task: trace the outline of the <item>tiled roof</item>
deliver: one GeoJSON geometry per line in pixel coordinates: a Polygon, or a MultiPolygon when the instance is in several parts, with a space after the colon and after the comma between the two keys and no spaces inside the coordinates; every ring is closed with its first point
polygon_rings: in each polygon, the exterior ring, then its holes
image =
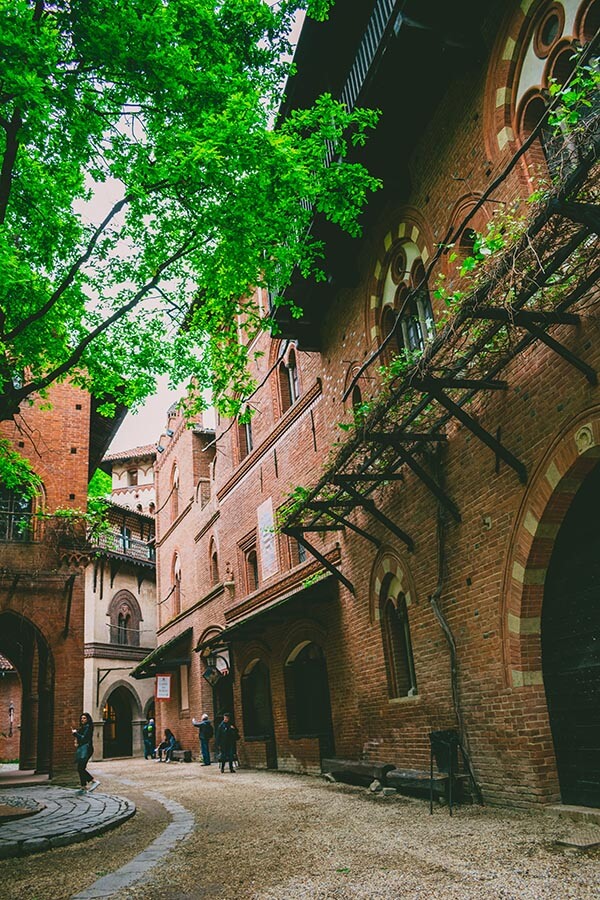
{"type": "Polygon", "coordinates": [[[150,456],[156,456],[156,444],[150,444],[133,448],[128,450],[124,450],[106,454],[103,458],[103,462],[108,462],[122,460],[132,459],[150,456]]]}

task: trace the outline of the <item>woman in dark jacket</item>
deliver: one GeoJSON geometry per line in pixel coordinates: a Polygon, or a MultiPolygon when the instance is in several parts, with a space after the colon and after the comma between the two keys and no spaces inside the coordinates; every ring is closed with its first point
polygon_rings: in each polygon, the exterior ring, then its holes
{"type": "Polygon", "coordinates": [[[163,751],[164,753],[164,761],[168,763],[171,761],[173,750],[177,748],[178,743],[174,735],[171,730],[167,728],[164,733],[164,739],[156,749],[157,753],[157,759],[159,762],[163,762],[163,751]]]}
{"type": "Polygon", "coordinates": [[[220,767],[220,771],[224,773],[225,763],[228,762],[230,772],[234,773],[234,768],[233,763],[236,756],[236,744],[239,737],[239,733],[235,725],[230,720],[230,714],[224,713],[222,721],[218,727],[216,733],[215,741],[220,767]]]}
{"type": "Polygon", "coordinates": [[[79,730],[72,728],[72,733],[75,739],[76,747],[76,764],[81,786],[80,789],[81,794],[86,792],[86,785],[89,784],[88,791],[93,791],[99,786],[100,782],[94,779],[87,770],[87,764],[93,753],[93,722],[91,716],[87,713],[83,713],[80,718],[80,725],[79,730]]]}

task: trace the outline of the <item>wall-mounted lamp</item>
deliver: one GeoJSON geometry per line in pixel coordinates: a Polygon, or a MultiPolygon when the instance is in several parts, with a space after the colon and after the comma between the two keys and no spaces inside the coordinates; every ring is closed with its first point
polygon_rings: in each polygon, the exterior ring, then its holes
{"type": "Polygon", "coordinates": [[[171,437],[173,437],[174,433],[173,429],[167,428],[165,434],[166,432],[166,436],[171,437]]]}
{"type": "Polygon", "coordinates": [[[156,447],[157,452],[162,453],[166,450],[165,449],[162,445],[158,444],[156,447]]]}

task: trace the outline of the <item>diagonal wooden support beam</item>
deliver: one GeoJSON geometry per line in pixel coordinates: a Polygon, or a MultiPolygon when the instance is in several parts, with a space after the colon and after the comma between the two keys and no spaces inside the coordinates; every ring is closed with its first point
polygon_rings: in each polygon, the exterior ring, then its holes
{"type": "Polygon", "coordinates": [[[393,472],[385,473],[384,472],[377,474],[371,473],[350,473],[343,476],[348,482],[357,482],[372,481],[376,482],[381,481],[404,481],[404,475],[399,472],[393,472]]]}
{"type": "Polygon", "coordinates": [[[327,502],[321,502],[317,501],[310,504],[311,508],[317,510],[321,510],[344,526],[348,528],[369,541],[379,549],[382,545],[381,541],[350,521],[338,512],[332,510],[327,502]]]}
{"type": "Polygon", "coordinates": [[[438,377],[428,377],[412,381],[411,384],[419,390],[421,390],[421,385],[428,385],[445,389],[453,389],[455,388],[473,390],[506,390],[508,387],[508,382],[502,380],[461,378],[448,376],[442,376],[438,377]]]}
{"type": "Polygon", "coordinates": [[[444,434],[434,433],[419,433],[402,431],[401,430],[389,432],[371,432],[367,434],[365,439],[370,442],[385,442],[389,439],[393,439],[394,443],[426,442],[446,442],[448,437],[444,434]]]}
{"type": "Polygon", "coordinates": [[[304,529],[301,527],[288,527],[282,529],[282,532],[293,537],[316,559],[332,574],[356,597],[356,592],[353,584],[341,573],[339,569],[335,566],[308,541],[304,536],[304,529]]]}
{"type": "Polygon", "coordinates": [[[522,310],[500,307],[481,307],[467,314],[469,318],[498,321],[525,327],[531,324],[546,325],[556,324],[579,325],[580,317],[574,313],[551,311],[522,310]]]}
{"type": "Polygon", "coordinates": [[[435,480],[414,458],[414,457],[401,447],[397,446],[395,449],[399,457],[414,473],[443,506],[448,510],[457,522],[461,522],[461,515],[454,501],[449,497],[435,480]]]}
{"type": "Polygon", "coordinates": [[[377,520],[384,525],[405,544],[410,552],[414,552],[414,541],[388,517],[378,509],[374,502],[360,494],[350,483],[346,481],[344,475],[340,475],[333,478],[334,483],[344,488],[345,492],[351,497],[377,520]]]}
{"type": "Polygon", "coordinates": [[[335,531],[340,531],[341,529],[339,525],[313,524],[314,525],[303,526],[302,531],[306,533],[319,533],[335,531]]]}
{"type": "Polygon", "coordinates": [[[461,517],[458,508],[455,503],[443,490],[431,475],[416,461],[412,455],[402,448],[396,438],[396,432],[390,432],[388,433],[373,433],[367,436],[367,440],[379,441],[394,447],[396,453],[399,459],[408,466],[438,500],[451,514],[457,522],[461,522],[461,517]]]}
{"type": "Polygon", "coordinates": [[[600,210],[596,204],[580,202],[565,202],[558,205],[558,210],[559,214],[577,223],[585,225],[591,228],[596,234],[600,234],[600,210]]]}
{"type": "Polygon", "coordinates": [[[584,374],[589,383],[595,386],[599,382],[596,371],[553,337],[536,325],[529,324],[524,326],[530,334],[539,340],[584,374]]]}
{"type": "Polygon", "coordinates": [[[418,388],[425,393],[430,393],[438,403],[444,407],[451,415],[463,424],[480,440],[490,448],[493,452],[507,463],[518,475],[522,483],[527,483],[527,470],[523,463],[516,457],[499,441],[485,429],[461,407],[445,394],[442,390],[424,383],[418,388]]]}

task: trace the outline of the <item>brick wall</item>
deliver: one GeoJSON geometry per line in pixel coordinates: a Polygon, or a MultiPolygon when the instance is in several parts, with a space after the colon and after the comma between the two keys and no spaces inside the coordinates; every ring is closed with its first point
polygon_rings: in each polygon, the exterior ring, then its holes
{"type": "MultiPolygon", "coordinates": [[[[333,445],[345,437],[337,423],[349,420],[350,409],[341,400],[350,372],[372,351],[372,303],[391,242],[401,226],[419,229],[419,246],[432,257],[436,244],[504,167],[515,148],[514,141],[502,141],[496,101],[512,70],[501,62],[508,36],[524,26],[519,4],[495,4],[487,24],[487,56],[453,79],[410,155],[410,193],[399,205],[390,193],[378,221],[368,227],[357,249],[358,280],[353,288],[339,289],[322,315],[322,353],[297,353],[302,396],[282,416],[275,371],[253,399],[253,452],[242,459],[235,425],[219,423],[215,491],[209,508],[192,503],[187,520],[164,537],[159,556],[163,597],[169,584],[163,573],[175,546],[185,559],[191,587],[182,590],[187,613],[169,623],[169,613],[161,613],[165,639],[192,625],[191,648],[217,628],[232,627],[280,600],[282,604],[231,635],[235,683],[235,712],[242,725],[240,678],[247,664],[258,655],[269,666],[278,766],[295,771],[318,771],[319,748],[317,739],[289,737],[283,667],[294,647],[310,639],[320,645],[326,657],[336,754],[396,763],[405,768],[429,766],[429,730],[458,726],[451,688],[449,648],[430,601],[441,577],[439,604],[454,635],[457,650],[459,703],[467,746],[487,801],[525,805],[557,799],[558,781],[541,672],[539,626],[536,634],[527,603],[540,602],[540,584],[512,583],[513,564],[532,567],[553,545],[541,531],[529,557],[519,560],[519,548],[527,544],[523,522],[532,503],[540,521],[547,502],[539,481],[554,458],[566,479],[571,471],[561,460],[572,451],[551,449],[574,441],[575,425],[597,417],[600,392],[557,355],[539,345],[525,352],[502,373],[510,388],[473,405],[470,411],[491,434],[500,429],[504,444],[525,463],[530,477],[526,486],[501,462],[463,426],[450,424],[443,459],[445,489],[460,508],[461,523],[449,522],[445,530],[445,562],[439,573],[435,500],[412,474],[374,493],[377,506],[415,540],[414,553],[365,512],[355,511],[352,520],[382,542],[382,550],[349,531],[309,536],[321,553],[339,554],[341,571],[356,587],[356,597],[328,580],[317,600],[302,590],[302,577],[296,578],[296,598],[286,602],[290,569],[298,561],[285,535],[275,535],[279,571],[260,581],[257,592],[248,592],[244,553],[257,522],[257,508],[270,498],[276,511],[293,485],[314,485],[333,445]],[[417,696],[389,699],[374,574],[385,550],[396,556],[412,586],[408,612],[418,690],[417,696]],[[208,549],[211,537],[218,543],[220,564],[229,564],[229,585],[211,595],[208,549]]],[[[583,328],[556,328],[556,337],[597,369],[600,363],[596,318],[586,315],[583,328]]],[[[525,159],[504,182],[475,224],[482,227],[498,205],[525,196],[531,187],[525,159]]],[[[193,714],[213,710],[198,653],[191,656],[190,695],[193,714]]],[[[172,451],[191,497],[192,439],[182,433],[172,451]]],[[[255,379],[261,384],[278,351],[268,337],[260,337],[255,348],[264,352],[255,365],[255,379]]],[[[173,703],[160,705],[160,726],[177,724],[187,741],[196,738],[173,703]]],[[[266,766],[265,744],[249,740],[240,750],[248,764],[266,766]]],[[[364,400],[378,391],[376,364],[360,382],[364,400]]],[[[560,523],[575,489],[571,482],[570,492],[554,502],[552,523],[560,523]]],[[[169,463],[165,457],[156,472],[159,498],[167,494],[169,463]]],[[[263,568],[263,548],[258,540],[259,573],[263,568]]],[[[438,267],[451,275],[447,259],[438,267]]],[[[580,485],[586,467],[576,473],[580,485]]]]}

